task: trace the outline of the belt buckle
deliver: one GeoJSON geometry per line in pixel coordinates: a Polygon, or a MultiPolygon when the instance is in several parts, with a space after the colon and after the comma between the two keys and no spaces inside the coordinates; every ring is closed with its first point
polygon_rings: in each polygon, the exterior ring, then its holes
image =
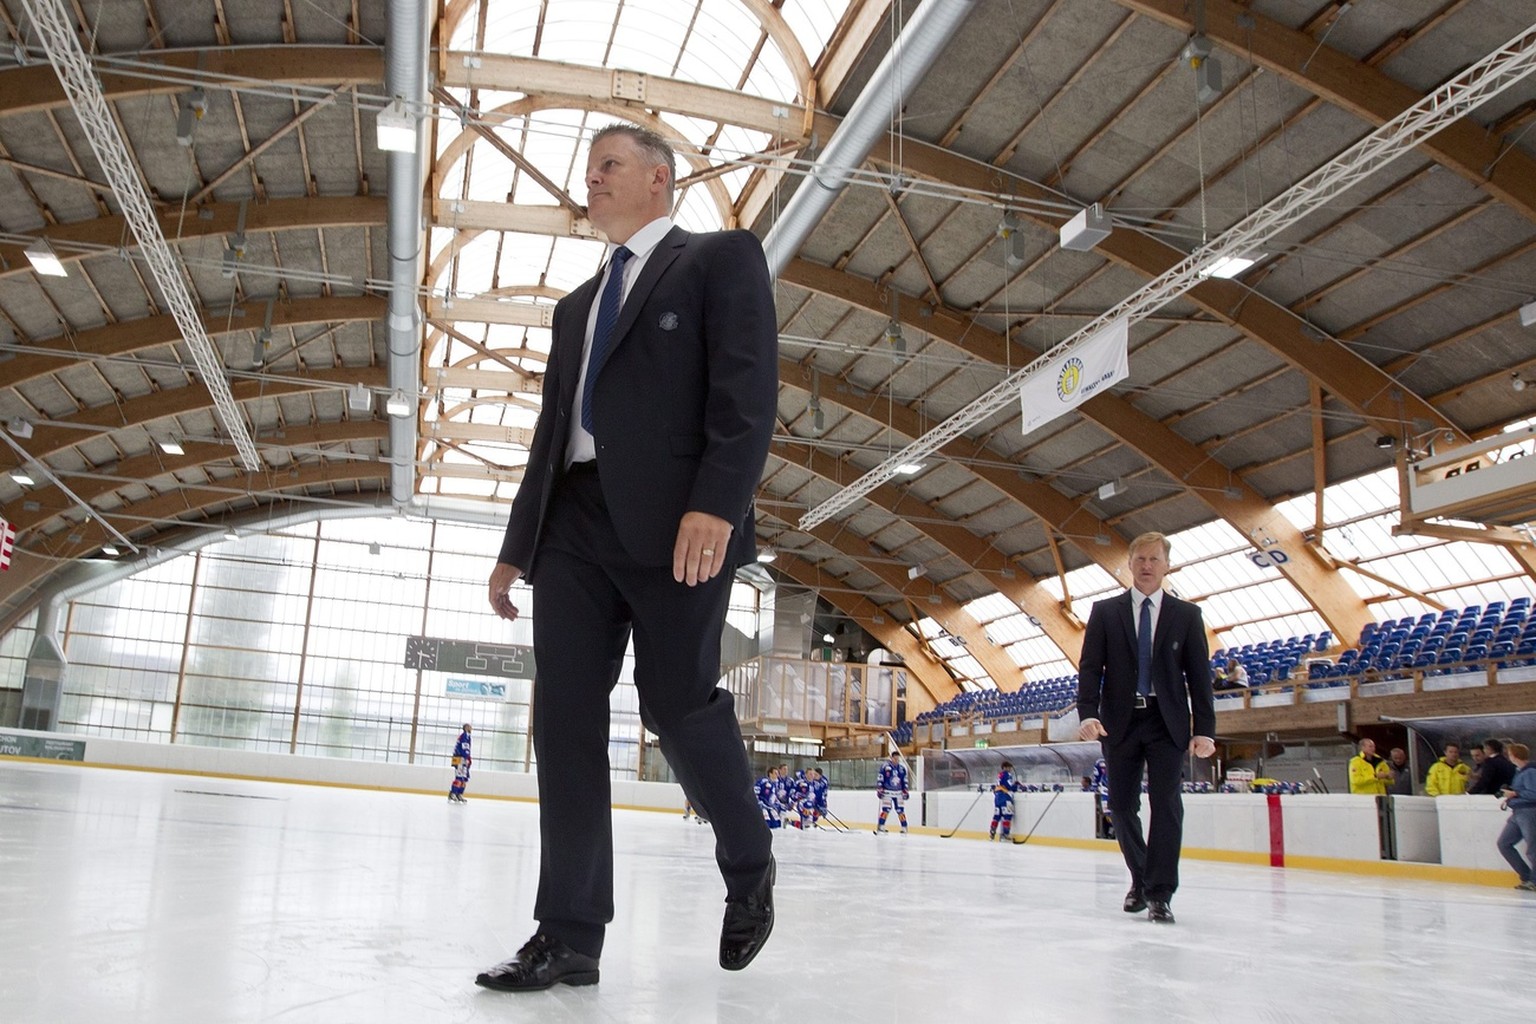
{"type": "Polygon", "coordinates": [[[1146,696],[1137,694],[1134,699],[1134,703],[1133,708],[1139,710],[1149,708],[1149,702],[1146,696]]]}

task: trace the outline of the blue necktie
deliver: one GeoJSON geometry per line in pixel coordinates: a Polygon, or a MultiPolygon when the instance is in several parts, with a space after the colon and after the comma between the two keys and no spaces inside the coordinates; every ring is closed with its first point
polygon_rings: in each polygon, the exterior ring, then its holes
{"type": "Polygon", "coordinates": [[[1149,597],[1142,597],[1137,636],[1137,694],[1144,697],[1152,695],[1152,635],[1151,602],[1149,597]]]}
{"type": "Polygon", "coordinates": [[[595,381],[607,355],[622,304],[624,264],[634,255],[627,247],[621,245],[614,251],[610,264],[610,271],[600,299],[583,390],[580,423],[589,434],[593,431],[592,403],[595,381]]]}

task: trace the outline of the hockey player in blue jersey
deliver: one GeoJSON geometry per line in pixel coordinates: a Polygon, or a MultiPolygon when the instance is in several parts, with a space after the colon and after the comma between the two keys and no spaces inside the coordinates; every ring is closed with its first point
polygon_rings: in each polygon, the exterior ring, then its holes
{"type": "Polygon", "coordinates": [[[907,834],[908,824],[904,809],[905,800],[909,797],[908,770],[901,762],[900,752],[893,749],[887,762],[880,767],[877,777],[877,793],[881,807],[876,832],[885,833],[887,816],[893,809],[898,816],[902,833],[907,834]]]}
{"type": "Polygon", "coordinates": [[[779,797],[779,788],[778,769],[770,767],[767,775],[759,780],[756,786],[756,795],[765,820],[771,830],[781,828],[781,814],[782,804],[779,797]]]}
{"type": "Polygon", "coordinates": [[[1023,788],[1014,776],[1012,763],[1005,760],[1001,765],[997,780],[994,786],[994,812],[989,831],[989,840],[997,839],[1001,825],[1001,838],[1007,842],[1011,836],[1011,827],[1015,810],[1014,794],[1023,788]]]}
{"type": "Polygon", "coordinates": [[[1100,758],[1095,762],[1092,778],[1092,787],[1095,792],[1100,813],[1099,838],[1114,839],[1113,823],[1109,809],[1108,798],[1108,780],[1106,759],[1100,758]]]}
{"type": "Polygon", "coordinates": [[[470,723],[463,723],[461,734],[454,748],[451,762],[454,769],[454,776],[448,797],[449,802],[462,804],[466,802],[463,795],[470,776],[470,767],[472,763],[471,750],[471,735],[472,727],[470,723]]]}
{"type": "Polygon", "coordinates": [[[787,763],[783,763],[778,766],[777,775],[777,784],[775,790],[776,799],[781,812],[786,813],[794,807],[795,798],[794,789],[794,782],[787,763]]]}
{"type": "Polygon", "coordinates": [[[808,792],[807,774],[805,770],[798,770],[792,775],[787,777],[787,781],[784,787],[784,805],[786,812],[793,811],[796,816],[789,824],[798,829],[803,829],[805,825],[805,814],[803,806],[803,802],[808,792]]]}
{"type": "Polygon", "coordinates": [[[800,802],[800,818],[803,829],[808,815],[811,828],[817,828],[821,819],[827,812],[827,796],[830,786],[819,769],[812,768],[807,770],[803,795],[800,802]]]}

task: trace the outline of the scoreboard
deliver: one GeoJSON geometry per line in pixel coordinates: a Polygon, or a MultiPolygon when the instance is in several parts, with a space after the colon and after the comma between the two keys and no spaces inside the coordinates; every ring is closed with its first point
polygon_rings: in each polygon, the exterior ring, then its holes
{"type": "Polygon", "coordinates": [[[532,646],[499,644],[420,636],[407,637],[404,662],[404,667],[429,671],[533,680],[535,673],[534,652],[532,646]]]}

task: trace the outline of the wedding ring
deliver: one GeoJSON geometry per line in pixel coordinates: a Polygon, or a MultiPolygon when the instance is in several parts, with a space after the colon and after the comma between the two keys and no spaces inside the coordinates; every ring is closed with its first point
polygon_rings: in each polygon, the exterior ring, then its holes
{"type": "Polygon", "coordinates": [[[711,556],[715,553],[713,549],[706,548],[701,550],[701,554],[707,556],[711,556]]]}

